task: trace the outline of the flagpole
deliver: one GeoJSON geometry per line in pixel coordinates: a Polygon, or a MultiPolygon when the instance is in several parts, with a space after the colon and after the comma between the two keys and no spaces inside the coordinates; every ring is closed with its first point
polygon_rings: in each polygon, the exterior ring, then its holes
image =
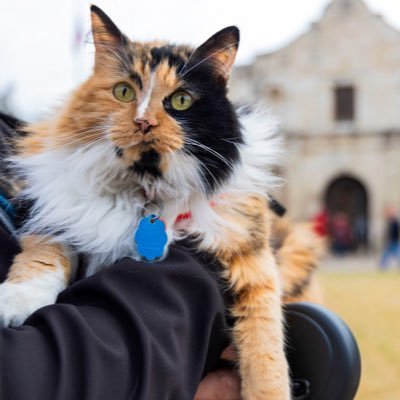
{"type": "Polygon", "coordinates": [[[85,68],[83,57],[84,41],[84,19],[82,3],[84,3],[80,0],[74,0],[73,3],[72,17],[73,19],[72,45],[73,71],[73,77],[74,85],[82,81],[84,76],[85,68]]]}

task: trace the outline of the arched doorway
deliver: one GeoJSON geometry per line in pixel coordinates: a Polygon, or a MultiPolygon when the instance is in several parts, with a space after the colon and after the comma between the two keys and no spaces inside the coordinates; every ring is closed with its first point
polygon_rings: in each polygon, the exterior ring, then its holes
{"type": "Polygon", "coordinates": [[[332,241],[333,251],[342,252],[356,250],[361,248],[366,249],[368,246],[368,233],[369,229],[368,212],[368,194],[364,185],[357,179],[350,176],[342,175],[333,180],[328,186],[325,193],[325,206],[329,216],[329,230],[332,241]]]}

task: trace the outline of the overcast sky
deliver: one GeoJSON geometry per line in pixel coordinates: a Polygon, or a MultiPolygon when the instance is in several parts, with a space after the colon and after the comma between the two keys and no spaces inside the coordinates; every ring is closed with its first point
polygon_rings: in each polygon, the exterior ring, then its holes
{"type": "MultiPolygon", "coordinates": [[[[89,0],[0,0],[0,94],[13,87],[12,105],[18,115],[30,119],[42,114],[64,97],[73,87],[89,73],[93,50],[89,44],[76,49],[76,31],[82,31],[81,43],[89,30],[89,0]]],[[[101,7],[128,36],[140,40],[145,40],[157,38],[194,44],[199,44],[216,31],[226,26],[234,24],[240,26],[242,39],[238,58],[238,63],[249,63],[255,55],[279,48],[306,30],[312,22],[318,19],[329,0],[144,0],[92,0],[101,7]]],[[[400,29],[400,0],[365,0],[372,10],[382,15],[392,25],[400,29]]]]}

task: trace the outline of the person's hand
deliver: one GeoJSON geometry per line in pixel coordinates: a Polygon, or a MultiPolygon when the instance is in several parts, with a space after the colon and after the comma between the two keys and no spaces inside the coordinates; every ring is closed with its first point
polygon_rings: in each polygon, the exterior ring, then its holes
{"type": "MultiPolygon", "coordinates": [[[[194,400],[241,400],[240,389],[240,378],[236,370],[232,368],[223,368],[209,373],[201,382],[195,396],[194,400]]],[[[221,358],[231,361],[237,361],[237,355],[233,346],[231,345],[222,354],[221,358]]]]}

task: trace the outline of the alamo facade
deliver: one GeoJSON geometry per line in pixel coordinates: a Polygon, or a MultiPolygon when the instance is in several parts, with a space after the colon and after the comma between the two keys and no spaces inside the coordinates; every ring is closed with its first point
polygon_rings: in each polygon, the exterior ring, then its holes
{"type": "Polygon", "coordinates": [[[255,100],[264,102],[281,121],[281,129],[286,139],[287,155],[282,172],[287,182],[278,197],[287,206],[290,217],[297,219],[308,219],[320,210],[325,209],[329,212],[344,212],[353,223],[357,218],[365,218],[368,224],[369,241],[379,248],[383,241],[385,226],[384,214],[387,207],[400,208],[400,32],[388,25],[380,16],[373,14],[362,0],[333,0],[326,8],[320,20],[312,24],[308,31],[280,50],[257,57],[252,65],[240,67],[235,70],[231,85],[231,97],[235,100],[244,101],[255,100]]]}

